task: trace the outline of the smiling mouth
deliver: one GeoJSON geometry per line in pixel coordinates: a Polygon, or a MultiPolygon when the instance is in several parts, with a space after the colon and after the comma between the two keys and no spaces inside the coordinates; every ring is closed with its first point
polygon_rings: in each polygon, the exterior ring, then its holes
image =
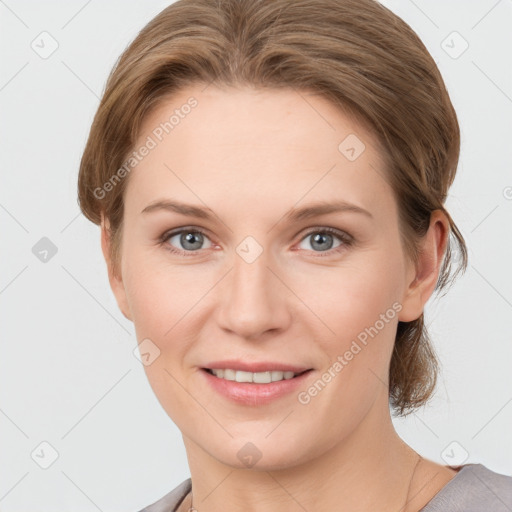
{"type": "Polygon", "coordinates": [[[304,374],[312,370],[310,369],[297,373],[290,371],[280,371],[278,370],[258,372],[252,372],[230,369],[215,369],[203,368],[203,370],[220,379],[242,383],[267,384],[273,382],[278,382],[284,380],[289,380],[304,374]]]}

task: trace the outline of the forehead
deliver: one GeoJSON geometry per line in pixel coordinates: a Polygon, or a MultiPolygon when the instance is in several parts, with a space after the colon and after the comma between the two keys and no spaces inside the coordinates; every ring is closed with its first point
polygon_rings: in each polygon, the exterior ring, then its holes
{"type": "Polygon", "coordinates": [[[382,154],[377,141],[362,125],[318,94],[290,89],[220,88],[198,84],[181,90],[166,99],[146,117],[141,127],[135,150],[145,145],[152,147],[131,171],[125,199],[140,209],[150,201],[168,196],[217,205],[235,203],[250,211],[249,204],[263,208],[292,206],[299,201],[341,199],[349,200],[368,209],[372,206],[390,207],[391,192],[384,178],[382,154]]]}

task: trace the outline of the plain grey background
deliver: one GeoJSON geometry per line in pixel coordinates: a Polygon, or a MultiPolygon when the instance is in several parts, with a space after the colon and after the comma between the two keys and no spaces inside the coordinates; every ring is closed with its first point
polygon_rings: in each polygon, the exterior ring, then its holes
{"type": "MultiPolygon", "coordinates": [[[[117,58],[145,24],[172,1],[59,1],[48,2],[0,0],[0,120],[1,168],[0,206],[1,238],[0,306],[2,310],[0,372],[0,511],[136,511],[161,497],[189,476],[180,432],[160,407],[133,352],[137,345],[132,324],[121,315],[110,289],[100,246],[99,229],[79,213],[76,198],[76,183],[79,161],[107,76],[117,58]]],[[[511,370],[512,262],[512,67],[512,0],[387,0],[383,3],[404,19],[417,32],[440,67],[459,118],[463,138],[458,175],[446,204],[468,243],[470,263],[467,274],[460,278],[444,298],[428,302],[426,317],[443,369],[432,405],[395,423],[399,434],[422,455],[443,464],[479,462],[498,472],[512,474],[512,374],[511,370]]]]}

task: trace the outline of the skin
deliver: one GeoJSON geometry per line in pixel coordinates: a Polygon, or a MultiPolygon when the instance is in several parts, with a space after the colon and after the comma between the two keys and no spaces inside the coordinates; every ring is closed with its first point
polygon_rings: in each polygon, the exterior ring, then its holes
{"type": "MultiPolygon", "coordinates": [[[[138,343],[149,337],[161,354],[145,369],[150,384],[164,409],[183,434],[192,479],[194,506],[199,512],[332,510],[351,511],[418,511],[456,474],[454,470],[425,459],[414,469],[419,456],[399,438],[393,426],[388,407],[388,370],[398,321],[412,321],[420,316],[435,287],[447,241],[449,222],[439,210],[433,213],[417,267],[407,257],[400,241],[397,206],[385,177],[378,141],[361,125],[319,95],[291,90],[257,90],[247,87],[227,89],[197,83],[175,94],[145,118],[136,147],[192,95],[199,103],[130,173],[125,191],[120,273],[115,276],[109,256],[108,221],[102,221],[102,246],[109,270],[110,283],[122,313],[134,322],[138,343]],[[231,402],[208,386],[200,368],[217,359],[236,358],[252,361],[279,361],[314,369],[302,391],[316,381],[350,346],[364,328],[372,325],[397,302],[402,308],[308,405],[299,403],[295,392],[260,407],[231,402]],[[338,212],[293,222],[286,220],[286,212],[319,201],[343,200],[366,209],[372,217],[350,211],[338,212]],[[155,200],[172,199],[210,209],[215,214],[211,221],[166,210],[140,213],[155,200]],[[160,241],[165,232],[184,227],[204,230],[205,235],[191,248],[180,243],[179,235],[160,241]],[[237,246],[248,236],[252,236],[264,251],[250,264],[236,253],[237,246]],[[352,162],[337,147],[350,134],[356,134],[366,149],[352,162]],[[236,455],[250,441],[263,454],[255,466],[248,468],[236,455]],[[328,226],[354,238],[349,246],[330,234],[322,246],[315,244],[313,235],[328,226]],[[189,252],[185,255],[172,253],[165,246],[189,252]],[[402,509],[408,495],[412,500],[402,509]]],[[[179,509],[188,510],[190,495],[179,509]]]]}

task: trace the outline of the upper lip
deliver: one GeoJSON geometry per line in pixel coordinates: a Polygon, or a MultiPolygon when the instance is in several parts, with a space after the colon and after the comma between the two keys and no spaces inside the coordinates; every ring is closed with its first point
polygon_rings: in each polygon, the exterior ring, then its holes
{"type": "Polygon", "coordinates": [[[301,366],[297,366],[284,363],[274,362],[268,361],[252,362],[237,360],[224,360],[220,361],[216,361],[209,363],[203,368],[210,369],[230,369],[251,372],[253,373],[269,371],[291,371],[295,373],[301,373],[312,368],[301,366]]]}

